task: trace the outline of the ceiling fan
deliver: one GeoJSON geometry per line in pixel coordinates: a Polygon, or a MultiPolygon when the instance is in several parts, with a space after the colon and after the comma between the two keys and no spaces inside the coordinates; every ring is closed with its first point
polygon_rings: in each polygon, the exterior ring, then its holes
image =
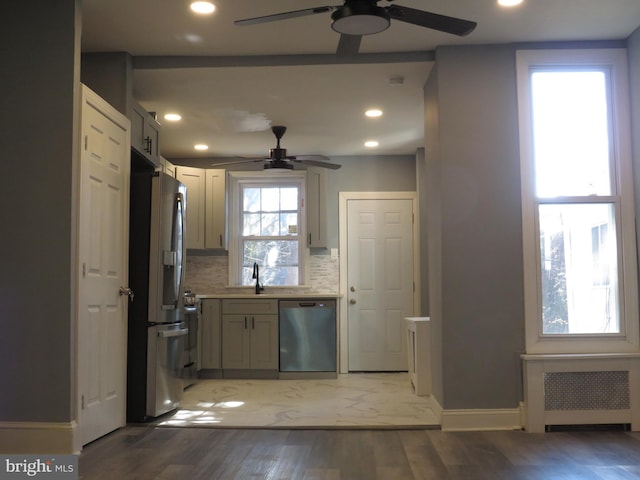
{"type": "Polygon", "coordinates": [[[325,168],[334,169],[339,169],[342,165],[325,162],[320,160],[328,160],[328,157],[320,155],[288,156],[286,148],[280,148],[280,140],[288,128],[284,126],[272,126],[271,129],[277,140],[277,144],[275,148],[270,149],[268,157],[241,159],[227,162],[211,164],[215,167],[243,163],[260,162],[264,162],[264,169],[294,169],[294,164],[303,164],[325,168]]]}
{"type": "MultiPolygon", "coordinates": [[[[332,12],[332,29],[341,34],[336,54],[341,55],[354,55],[358,53],[360,47],[362,36],[378,33],[387,29],[391,19],[397,20],[459,36],[464,36],[472,32],[478,24],[475,22],[393,4],[381,7],[376,4],[381,0],[344,0],[344,4],[335,6],[323,6],[280,13],[235,21],[234,25],[252,25],[328,12],[332,12]]],[[[385,0],[390,3],[395,0],[385,0]]]]}

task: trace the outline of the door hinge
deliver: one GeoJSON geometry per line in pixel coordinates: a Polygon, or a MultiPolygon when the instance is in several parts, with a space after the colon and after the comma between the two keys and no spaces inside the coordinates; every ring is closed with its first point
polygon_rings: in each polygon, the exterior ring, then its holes
{"type": "Polygon", "coordinates": [[[81,397],[81,409],[84,410],[85,408],[85,398],[83,394],[81,397]]]}
{"type": "Polygon", "coordinates": [[[86,276],[86,264],[87,263],[83,262],[82,267],[82,277],[85,278],[86,276]]]}
{"type": "Polygon", "coordinates": [[[88,135],[85,135],[84,140],[84,147],[85,151],[88,150],[88,135]]]}

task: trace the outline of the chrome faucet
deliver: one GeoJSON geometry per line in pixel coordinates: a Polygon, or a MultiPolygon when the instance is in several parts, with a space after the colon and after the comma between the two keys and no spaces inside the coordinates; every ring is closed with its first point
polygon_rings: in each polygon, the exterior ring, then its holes
{"type": "Polygon", "coordinates": [[[255,263],[254,261],[253,268],[253,273],[252,278],[256,280],[255,289],[255,293],[258,294],[264,290],[264,288],[259,282],[259,266],[256,261],[255,263]]]}

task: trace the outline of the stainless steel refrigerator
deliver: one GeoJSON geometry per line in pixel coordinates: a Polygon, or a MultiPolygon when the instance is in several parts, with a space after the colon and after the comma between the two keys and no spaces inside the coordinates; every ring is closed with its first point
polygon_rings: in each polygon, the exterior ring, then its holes
{"type": "Polygon", "coordinates": [[[174,178],[163,173],[151,172],[134,172],[131,177],[130,242],[130,283],[134,296],[130,304],[128,321],[127,398],[127,420],[138,422],[162,415],[178,407],[183,395],[183,372],[188,331],[186,325],[183,293],[185,249],[184,237],[186,204],[186,187],[174,178]]]}

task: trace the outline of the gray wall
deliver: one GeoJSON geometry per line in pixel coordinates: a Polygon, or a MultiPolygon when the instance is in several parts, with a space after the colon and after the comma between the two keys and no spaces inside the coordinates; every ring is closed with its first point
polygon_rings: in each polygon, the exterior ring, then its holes
{"type": "Polygon", "coordinates": [[[419,196],[422,234],[421,239],[421,258],[427,269],[428,289],[425,291],[425,285],[422,281],[422,306],[428,305],[428,310],[423,309],[422,314],[431,318],[431,345],[425,345],[424,348],[429,348],[431,353],[432,373],[432,395],[443,405],[443,393],[442,362],[443,358],[442,329],[442,267],[441,256],[442,250],[441,235],[441,226],[440,151],[439,137],[440,133],[439,118],[438,64],[432,70],[424,89],[425,127],[425,155],[418,160],[417,171],[424,173],[425,178],[419,178],[419,185],[425,187],[419,189],[419,196]]]}
{"type": "Polygon", "coordinates": [[[425,200],[433,231],[429,230],[431,278],[431,295],[431,310],[442,364],[441,393],[437,382],[435,391],[445,409],[516,408],[521,397],[521,379],[519,355],[524,349],[524,331],[519,156],[514,52],[511,47],[487,47],[444,47],[436,51],[436,65],[426,89],[426,103],[435,107],[434,118],[427,120],[427,166],[434,188],[425,200]]]}
{"type": "MultiPolygon", "coordinates": [[[[630,37],[627,44],[629,62],[631,106],[633,159],[634,171],[634,185],[635,195],[636,221],[637,237],[640,238],[640,133],[640,35],[640,26],[630,37]]],[[[640,241],[637,245],[640,259],[640,241]]]]}
{"type": "Polygon", "coordinates": [[[68,422],[72,419],[74,402],[73,325],[75,297],[74,270],[74,172],[77,158],[76,145],[77,104],[74,100],[79,88],[79,17],[75,0],[41,0],[34,2],[4,2],[0,10],[2,25],[0,32],[0,106],[0,143],[4,160],[0,186],[3,196],[3,207],[0,211],[2,266],[0,270],[0,296],[2,307],[0,390],[0,421],[68,422]]]}
{"type": "Polygon", "coordinates": [[[125,52],[101,52],[99,53],[85,53],[81,55],[81,82],[88,86],[122,114],[129,117],[129,113],[132,108],[133,96],[133,81],[132,56],[125,52]]]}
{"type": "MultiPolygon", "coordinates": [[[[415,155],[405,156],[332,156],[331,161],[342,165],[341,169],[328,171],[327,184],[327,210],[328,214],[327,231],[328,248],[339,248],[338,192],[386,191],[416,191],[415,166],[415,155]]],[[[314,249],[314,253],[319,254],[323,253],[323,249],[314,249]]]]}

